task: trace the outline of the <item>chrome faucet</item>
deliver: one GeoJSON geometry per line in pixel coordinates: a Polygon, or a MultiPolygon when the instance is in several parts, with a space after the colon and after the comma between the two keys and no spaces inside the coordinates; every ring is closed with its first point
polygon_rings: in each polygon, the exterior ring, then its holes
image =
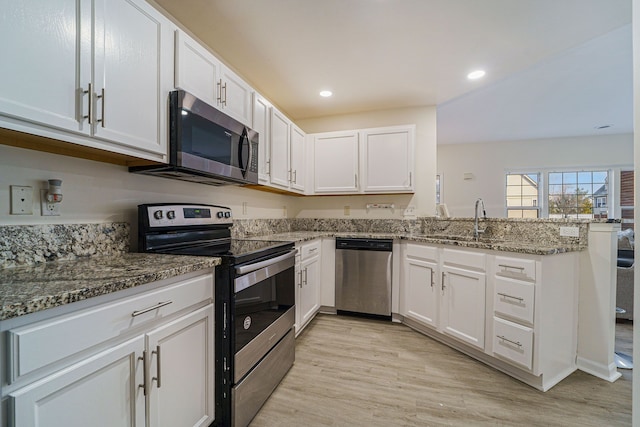
{"type": "Polygon", "coordinates": [[[479,229],[479,227],[478,220],[479,222],[478,208],[481,203],[482,207],[483,218],[486,219],[486,214],[484,202],[481,198],[478,198],[475,203],[475,207],[474,230],[474,237],[477,242],[479,239],[480,234],[485,233],[486,229],[483,230],[479,229]]]}

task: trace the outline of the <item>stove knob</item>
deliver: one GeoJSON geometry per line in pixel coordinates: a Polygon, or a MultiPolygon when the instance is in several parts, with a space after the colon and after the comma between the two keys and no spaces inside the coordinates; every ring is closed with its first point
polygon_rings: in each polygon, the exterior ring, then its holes
{"type": "Polygon", "coordinates": [[[225,218],[230,218],[231,216],[231,212],[225,212],[224,215],[225,218]]]}
{"type": "Polygon", "coordinates": [[[224,212],[220,211],[218,213],[217,211],[217,215],[216,213],[217,218],[222,219],[224,216],[224,212]]]}
{"type": "Polygon", "coordinates": [[[153,217],[157,220],[159,220],[163,218],[163,211],[161,210],[156,210],[155,212],[154,210],[153,217]]]}
{"type": "Polygon", "coordinates": [[[167,212],[167,218],[171,220],[175,219],[175,211],[172,210],[167,212]]]}

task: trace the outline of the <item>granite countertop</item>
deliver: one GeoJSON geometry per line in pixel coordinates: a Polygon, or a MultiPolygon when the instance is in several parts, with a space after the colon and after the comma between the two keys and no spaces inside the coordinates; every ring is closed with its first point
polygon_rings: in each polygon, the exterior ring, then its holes
{"type": "Polygon", "coordinates": [[[250,239],[255,240],[290,241],[298,243],[324,237],[361,238],[394,239],[398,239],[415,242],[449,245],[453,246],[511,252],[539,255],[550,255],[584,250],[587,246],[576,244],[551,244],[543,242],[533,243],[480,238],[477,243],[472,237],[463,236],[431,235],[392,233],[345,232],[316,231],[299,231],[259,236],[251,236],[250,239]]]}
{"type": "Polygon", "coordinates": [[[99,296],[204,269],[212,268],[221,262],[220,258],[136,253],[124,253],[119,255],[84,257],[73,260],[55,261],[1,269],[0,286],[0,321],[94,297],[99,296]]]}

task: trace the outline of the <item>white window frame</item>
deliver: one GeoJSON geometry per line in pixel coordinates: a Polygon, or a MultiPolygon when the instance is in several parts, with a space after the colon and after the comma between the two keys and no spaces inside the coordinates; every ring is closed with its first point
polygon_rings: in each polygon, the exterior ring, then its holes
{"type": "Polygon", "coordinates": [[[506,174],[533,174],[538,173],[540,178],[539,189],[539,218],[549,218],[549,213],[548,200],[549,196],[548,181],[548,175],[552,172],[584,172],[607,171],[609,175],[608,201],[607,214],[608,218],[621,218],[620,193],[620,172],[624,170],[635,170],[633,165],[606,165],[608,166],[578,167],[533,168],[519,169],[508,169],[504,171],[503,190],[503,202],[505,207],[504,214],[507,218],[509,209],[506,205],[507,189],[507,185],[506,174]]]}
{"type": "Polygon", "coordinates": [[[538,210],[538,218],[543,218],[543,210],[544,200],[543,196],[544,176],[542,172],[537,170],[519,171],[511,170],[513,171],[506,171],[504,175],[504,193],[503,198],[505,206],[505,217],[508,218],[509,210],[538,210]],[[538,176],[538,188],[537,205],[533,206],[507,206],[507,175],[531,175],[536,173],[538,176]]]}

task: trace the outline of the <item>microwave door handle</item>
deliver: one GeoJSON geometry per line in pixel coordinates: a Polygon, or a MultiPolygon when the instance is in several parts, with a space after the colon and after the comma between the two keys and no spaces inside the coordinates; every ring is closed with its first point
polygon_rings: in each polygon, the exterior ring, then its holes
{"type": "Polygon", "coordinates": [[[244,176],[248,167],[248,163],[246,164],[244,163],[243,152],[243,148],[246,140],[247,144],[248,142],[248,136],[246,130],[246,128],[244,128],[242,133],[240,137],[240,140],[238,146],[238,160],[239,166],[243,175],[244,176]]]}

